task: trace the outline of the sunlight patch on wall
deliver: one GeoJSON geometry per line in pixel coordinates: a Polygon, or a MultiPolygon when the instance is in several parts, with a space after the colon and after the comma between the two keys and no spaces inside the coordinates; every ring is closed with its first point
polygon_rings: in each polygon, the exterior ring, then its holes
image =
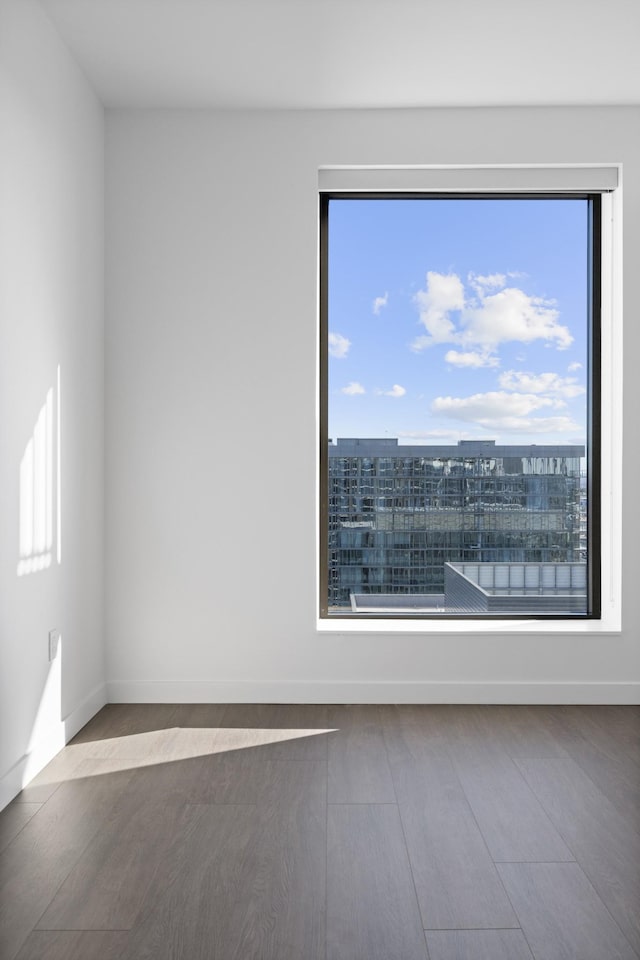
{"type": "Polygon", "coordinates": [[[27,762],[23,772],[22,785],[29,783],[43,767],[44,763],[64,747],[66,742],[65,725],[62,719],[62,676],[63,640],[61,636],[59,643],[57,656],[49,665],[45,685],[41,696],[26,752],[27,762]]]}
{"type": "Polygon", "coordinates": [[[47,569],[52,565],[54,546],[58,564],[61,562],[61,482],[60,451],[60,369],[58,366],[55,398],[53,387],[48,390],[45,401],[39,412],[32,434],[26,445],[19,469],[19,558],[17,566],[17,576],[23,576],[47,569]],[[54,484],[56,509],[54,514],[54,484]],[[56,430],[54,434],[54,405],[56,430]]]}

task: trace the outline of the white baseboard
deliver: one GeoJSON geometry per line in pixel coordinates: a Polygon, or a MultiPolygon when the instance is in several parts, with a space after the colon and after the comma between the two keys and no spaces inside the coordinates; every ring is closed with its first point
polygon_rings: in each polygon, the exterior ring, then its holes
{"type": "Polygon", "coordinates": [[[23,755],[0,780],[0,810],[4,808],[22,789],[32,779],[44,768],[69,741],[107,702],[107,692],[105,683],[101,683],[65,718],[48,730],[46,737],[33,745],[29,752],[23,755]]]}
{"type": "Polygon", "coordinates": [[[108,701],[107,696],[107,687],[105,683],[99,683],[94,689],[82,702],[78,707],[74,710],[64,719],[65,733],[65,742],[69,742],[108,701]]]}
{"type": "Polygon", "coordinates": [[[419,703],[576,704],[640,704],[640,683],[627,682],[577,683],[557,682],[473,682],[443,681],[439,682],[401,681],[379,682],[369,681],[323,682],[232,681],[226,682],[191,681],[141,682],[120,681],[107,683],[107,700],[116,703],[377,703],[419,703]]]}

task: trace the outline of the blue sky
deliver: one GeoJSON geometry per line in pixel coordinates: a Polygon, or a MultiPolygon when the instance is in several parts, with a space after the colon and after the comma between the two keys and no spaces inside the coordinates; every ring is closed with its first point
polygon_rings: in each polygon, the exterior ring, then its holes
{"type": "Polygon", "coordinates": [[[575,199],[533,200],[331,200],[329,204],[329,437],[398,437],[400,443],[456,443],[458,439],[494,439],[501,443],[585,443],[586,430],[587,318],[587,201],[575,199]]]}

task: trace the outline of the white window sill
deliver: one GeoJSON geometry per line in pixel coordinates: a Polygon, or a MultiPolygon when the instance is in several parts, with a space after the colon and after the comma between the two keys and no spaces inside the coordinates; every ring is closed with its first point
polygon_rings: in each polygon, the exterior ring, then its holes
{"type": "Polygon", "coordinates": [[[316,619],[316,632],[340,635],[357,634],[421,634],[425,635],[458,634],[474,635],[499,634],[537,634],[544,633],[589,635],[593,634],[610,635],[621,633],[620,616],[613,611],[598,620],[505,620],[485,619],[465,620],[423,619],[394,619],[334,617],[330,619],[316,619]]]}

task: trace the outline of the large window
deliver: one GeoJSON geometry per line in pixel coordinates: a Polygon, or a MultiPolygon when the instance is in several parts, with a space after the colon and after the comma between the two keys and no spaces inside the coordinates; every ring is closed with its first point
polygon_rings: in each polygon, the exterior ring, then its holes
{"type": "Polygon", "coordinates": [[[600,195],[596,193],[423,194],[326,192],[321,194],[321,289],[320,612],[322,617],[419,617],[598,618],[600,614],[600,195]]]}

